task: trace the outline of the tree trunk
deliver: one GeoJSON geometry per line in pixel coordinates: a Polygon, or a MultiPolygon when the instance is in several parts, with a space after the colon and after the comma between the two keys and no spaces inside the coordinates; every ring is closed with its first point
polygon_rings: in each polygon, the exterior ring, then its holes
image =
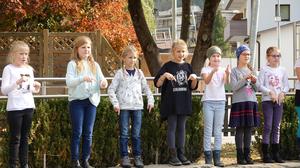
{"type": "Polygon", "coordinates": [[[188,42],[189,34],[190,18],[190,13],[191,7],[190,9],[191,4],[191,0],[182,0],[182,22],[181,29],[180,38],[185,41],[188,42]]]}
{"type": "Polygon", "coordinates": [[[194,52],[192,62],[193,69],[196,74],[199,75],[204,64],[206,57],[206,50],[211,46],[212,42],[212,36],[214,20],[216,15],[216,11],[217,11],[220,1],[221,0],[205,0],[203,15],[202,15],[199,29],[198,33],[196,46],[194,52]]]}
{"type": "Polygon", "coordinates": [[[150,72],[152,76],[156,75],[161,66],[159,62],[159,50],[151,34],[147,24],[145,18],[142,6],[141,0],[128,0],[128,7],[131,17],[133,24],[137,37],[142,49],[147,64],[150,72]]]}

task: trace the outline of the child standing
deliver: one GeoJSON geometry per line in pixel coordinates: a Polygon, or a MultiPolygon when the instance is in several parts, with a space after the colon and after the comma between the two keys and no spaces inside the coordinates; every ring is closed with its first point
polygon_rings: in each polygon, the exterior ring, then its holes
{"type": "Polygon", "coordinates": [[[90,38],[86,36],[80,36],[75,39],[73,51],[70,63],[68,63],[66,77],[66,83],[68,87],[69,103],[69,110],[71,119],[72,129],[71,152],[72,168],[81,168],[81,165],[82,164],[82,168],[93,168],[88,161],[90,156],[92,141],[93,128],[95,120],[96,114],[96,108],[100,101],[100,88],[107,88],[107,82],[103,75],[98,63],[94,61],[91,51],[92,42],[90,38]],[[82,144],[82,155],[81,159],[83,161],[80,165],[79,158],[79,151],[81,135],[83,137],[82,144]]]}
{"type": "Polygon", "coordinates": [[[280,66],[280,60],[281,56],[280,51],[277,47],[269,47],[266,52],[267,61],[267,65],[262,68],[259,74],[259,78],[260,89],[262,92],[262,109],[264,117],[264,124],[262,144],[263,162],[268,163],[273,163],[268,151],[270,142],[271,142],[272,146],[272,154],[274,162],[282,163],[284,162],[281,158],[279,154],[280,127],[283,111],[283,102],[285,95],[289,90],[288,76],[286,70],[280,66]],[[270,135],[272,136],[270,141],[270,135]]]}
{"type": "Polygon", "coordinates": [[[124,64],[124,68],[119,69],[116,73],[112,82],[108,89],[109,98],[114,107],[114,111],[120,115],[120,152],[122,160],[121,166],[126,168],[131,167],[131,164],[128,155],[128,141],[129,120],[130,118],[132,123],[131,132],[134,160],[134,165],[139,168],[145,167],[144,166],[141,155],[142,155],[140,133],[142,123],[142,119],[143,100],[142,92],[144,92],[147,96],[148,103],[147,108],[150,113],[154,105],[154,99],[143,72],[135,67],[138,57],[136,49],[130,45],[123,52],[121,56],[124,64]]]}
{"type": "Polygon", "coordinates": [[[226,101],[224,84],[228,83],[228,79],[230,74],[230,68],[231,67],[227,66],[226,70],[221,67],[221,58],[222,52],[220,48],[216,46],[211,46],[207,51],[206,55],[209,61],[209,66],[201,68],[201,74],[206,85],[205,88],[204,94],[202,98],[203,105],[204,119],[204,138],[203,143],[205,159],[205,164],[212,164],[211,142],[212,132],[214,133],[214,145],[213,158],[215,166],[224,167],[224,164],[220,160],[222,141],[222,128],[224,120],[225,108],[225,101],[226,101]]]}
{"type": "Polygon", "coordinates": [[[184,155],[185,139],[185,128],[187,117],[192,114],[192,104],[191,97],[192,90],[196,89],[198,85],[197,77],[194,73],[190,64],[186,63],[185,60],[188,54],[188,49],[186,43],[182,40],[177,40],[173,42],[172,47],[171,53],[173,57],[172,60],[164,64],[155,77],[154,82],[155,86],[161,89],[161,102],[160,113],[162,120],[167,120],[168,125],[167,136],[167,141],[170,153],[169,164],[177,166],[183,164],[187,165],[191,163],[184,155]]]}
{"type": "MultiPolygon", "coordinates": [[[[299,154],[300,152],[300,59],[299,57],[296,61],[295,66],[295,70],[297,78],[295,86],[296,91],[295,96],[295,109],[297,113],[298,119],[298,125],[296,137],[297,139],[296,138],[297,150],[299,154]]],[[[300,155],[298,155],[298,159],[300,160],[300,155]]]]}
{"type": "Polygon", "coordinates": [[[237,164],[253,164],[250,154],[251,136],[252,128],[259,126],[260,119],[259,117],[257,99],[255,93],[257,89],[256,78],[252,69],[249,64],[250,60],[250,51],[249,47],[245,45],[241,45],[241,46],[237,48],[236,53],[238,63],[237,67],[233,68],[231,74],[231,81],[230,81],[233,92],[229,127],[236,127],[236,133],[235,138],[237,154],[237,164]]]}
{"type": "Polygon", "coordinates": [[[33,114],[35,107],[33,95],[32,93],[38,93],[41,86],[39,82],[34,81],[34,77],[33,68],[29,64],[29,46],[25,42],[21,41],[14,41],[11,46],[8,56],[9,64],[5,66],[2,76],[2,82],[1,91],[3,94],[8,96],[7,104],[6,108],[7,112],[7,119],[9,127],[9,168],[18,168],[18,159],[19,160],[21,168],[28,168],[28,136],[31,128],[32,122],[33,114]]]}

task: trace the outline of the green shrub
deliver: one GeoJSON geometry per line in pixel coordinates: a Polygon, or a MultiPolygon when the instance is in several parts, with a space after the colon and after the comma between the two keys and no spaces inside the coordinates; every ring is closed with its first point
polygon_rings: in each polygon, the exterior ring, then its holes
{"type": "MultiPolygon", "coordinates": [[[[32,167],[43,167],[44,154],[46,154],[47,162],[47,167],[69,167],[70,163],[70,147],[71,127],[68,109],[68,103],[67,99],[36,99],[36,110],[34,116],[33,123],[30,135],[29,148],[29,162],[32,167]]],[[[102,97],[101,102],[97,109],[97,114],[94,128],[92,152],[91,157],[91,164],[100,167],[114,166],[118,164],[120,159],[119,150],[119,146],[118,117],[114,111],[112,106],[107,97],[102,97]]],[[[143,155],[145,164],[157,163],[165,163],[168,157],[168,152],[166,142],[166,123],[161,121],[159,115],[159,105],[160,101],[157,96],[154,110],[150,113],[144,110],[143,123],[141,132],[143,155]]],[[[193,115],[188,119],[186,130],[186,151],[188,158],[195,161],[199,156],[202,150],[203,124],[201,110],[200,97],[193,97],[193,115]]],[[[8,159],[8,133],[6,121],[6,101],[0,101],[0,121],[5,121],[5,124],[0,125],[2,130],[0,141],[0,167],[7,167],[8,159]]]]}

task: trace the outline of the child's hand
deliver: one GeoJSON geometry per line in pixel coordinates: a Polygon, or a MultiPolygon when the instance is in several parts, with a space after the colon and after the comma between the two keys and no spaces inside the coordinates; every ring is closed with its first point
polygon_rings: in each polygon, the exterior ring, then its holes
{"type": "Polygon", "coordinates": [[[231,72],[231,68],[230,65],[227,65],[225,72],[228,76],[231,72]]]}
{"type": "Polygon", "coordinates": [[[188,80],[193,80],[191,81],[197,80],[197,75],[195,74],[191,74],[188,78],[188,80]]]}
{"type": "Polygon", "coordinates": [[[285,95],[282,91],[278,96],[278,104],[279,104],[283,103],[285,96],[285,95]]]}
{"type": "Polygon", "coordinates": [[[92,77],[88,76],[84,76],[83,79],[85,82],[93,82],[91,81],[96,80],[92,77]]]}
{"type": "Polygon", "coordinates": [[[100,81],[100,88],[104,89],[107,88],[108,84],[106,79],[104,79],[100,81]]]}
{"type": "Polygon", "coordinates": [[[255,84],[257,80],[256,76],[255,76],[251,74],[250,78],[251,82],[251,83],[255,84]]]}
{"type": "Polygon", "coordinates": [[[276,93],[274,91],[270,91],[270,93],[269,94],[273,103],[278,103],[278,99],[276,93]]]}
{"type": "Polygon", "coordinates": [[[20,85],[24,82],[26,81],[22,78],[19,79],[15,82],[17,83],[15,84],[20,85]]]}
{"type": "Polygon", "coordinates": [[[40,91],[41,85],[39,82],[35,81],[34,80],[33,87],[35,88],[34,93],[38,93],[40,91]]]}
{"type": "Polygon", "coordinates": [[[165,72],[163,76],[169,80],[173,80],[176,81],[176,79],[171,73],[165,72]]]}
{"type": "Polygon", "coordinates": [[[151,112],[154,106],[150,104],[147,105],[147,111],[148,109],[149,113],[151,112]]]}
{"type": "Polygon", "coordinates": [[[120,114],[120,110],[119,106],[115,106],[117,107],[114,107],[114,111],[119,115],[120,114]]]}

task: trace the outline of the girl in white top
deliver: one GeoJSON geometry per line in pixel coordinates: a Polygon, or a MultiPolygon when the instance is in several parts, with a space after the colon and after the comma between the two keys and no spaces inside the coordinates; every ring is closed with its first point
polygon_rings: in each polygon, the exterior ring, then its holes
{"type": "Polygon", "coordinates": [[[259,87],[262,93],[262,110],[264,118],[264,125],[262,142],[263,162],[268,163],[273,163],[272,158],[276,162],[282,163],[284,162],[281,158],[279,154],[280,129],[280,125],[283,113],[283,102],[285,95],[289,90],[288,76],[286,70],[280,64],[280,60],[281,56],[280,51],[277,47],[269,47],[266,52],[267,65],[262,68],[259,74],[259,87]],[[269,152],[268,153],[270,144],[272,145],[272,153],[273,158],[270,157],[269,152]]]}
{"type": "Polygon", "coordinates": [[[9,128],[9,167],[14,168],[18,166],[18,159],[20,162],[21,168],[28,168],[28,136],[31,128],[33,113],[35,107],[33,95],[32,93],[38,93],[41,86],[39,82],[34,81],[34,77],[33,68],[29,64],[29,46],[25,42],[21,41],[16,41],[12,43],[8,56],[8,60],[9,64],[5,66],[3,71],[2,78],[1,93],[8,96],[6,111],[7,109],[7,117],[9,128]]]}
{"type": "Polygon", "coordinates": [[[211,142],[212,132],[214,133],[214,143],[213,158],[215,166],[224,167],[224,164],[220,160],[222,140],[222,128],[224,120],[225,108],[225,101],[226,101],[224,84],[229,82],[228,81],[230,73],[230,68],[228,65],[226,69],[221,67],[221,55],[222,53],[220,48],[216,46],[211,46],[207,51],[207,57],[209,60],[209,66],[201,68],[201,74],[205,83],[205,89],[204,94],[202,98],[204,115],[204,139],[203,144],[204,148],[205,162],[207,164],[212,164],[211,142]]]}

